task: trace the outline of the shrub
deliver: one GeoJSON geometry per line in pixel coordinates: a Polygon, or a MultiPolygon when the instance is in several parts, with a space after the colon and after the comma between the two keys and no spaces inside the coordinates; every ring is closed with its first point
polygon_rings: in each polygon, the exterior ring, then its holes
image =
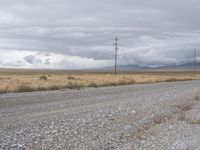
{"type": "Polygon", "coordinates": [[[195,100],[200,100],[200,99],[199,95],[197,95],[193,98],[195,98],[195,100]]]}
{"type": "Polygon", "coordinates": [[[180,79],[172,78],[164,80],[167,82],[171,82],[180,81],[180,79]]]}
{"type": "Polygon", "coordinates": [[[183,81],[187,81],[194,80],[192,78],[188,78],[180,79],[174,78],[170,78],[165,80],[167,82],[183,81]]]}
{"type": "Polygon", "coordinates": [[[76,78],[71,76],[70,76],[66,79],[71,80],[76,80],[76,78]]]}
{"type": "Polygon", "coordinates": [[[196,100],[200,100],[199,96],[198,94],[195,98],[196,100]]]}
{"type": "Polygon", "coordinates": [[[188,111],[192,109],[192,105],[188,104],[184,104],[176,107],[182,111],[188,111]]]}
{"type": "Polygon", "coordinates": [[[49,90],[45,87],[37,87],[37,89],[35,90],[40,91],[44,91],[49,90]]]}
{"type": "Polygon", "coordinates": [[[48,79],[47,76],[43,75],[41,77],[40,75],[40,80],[47,80],[48,79]]]}
{"type": "Polygon", "coordinates": [[[98,85],[94,82],[91,83],[87,86],[90,87],[96,87],[97,89],[98,85]]]}
{"type": "Polygon", "coordinates": [[[136,83],[137,82],[133,79],[131,80],[125,81],[123,80],[119,81],[118,85],[131,85],[136,83]]]}
{"type": "Polygon", "coordinates": [[[37,90],[32,87],[27,85],[23,85],[19,86],[16,90],[16,92],[29,92],[37,90]]]}
{"type": "Polygon", "coordinates": [[[83,85],[77,84],[77,82],[72,83],[74,82],[68,82],[68,85],[67,83],[66,88],[72,89],[76,89],[80,90],[82,86],[83,85]]]}
{"type": "Polygon", "coordinates": [[[64,88],[64,87],[56,85],[52,85],[54,86],[50,86],[49,89],[52,90],[58,90],[64,88]]]}
{"type": "Polygon", "coordinates": [[[115,86],[119,85],[115,82],[109,82],[111,83],[106,83],[106,86],[115,86]]]}

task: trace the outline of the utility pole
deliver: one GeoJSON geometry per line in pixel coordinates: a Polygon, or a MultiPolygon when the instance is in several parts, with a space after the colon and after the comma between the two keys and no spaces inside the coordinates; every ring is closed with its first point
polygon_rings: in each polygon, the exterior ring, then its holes
{"type": "Polygon", "coordinates": [[[197,66],[196,59],[196,47],[194,50],[194,73],[196,73],[196,64],[197,66]]]}
{"type": "Polygon", "coordinates": [[[116,36],[114,45],[115,47],[115,76],[117,73],[117,63],[118,49],[118,40],[119,40],[117,36],[116,36]]]}

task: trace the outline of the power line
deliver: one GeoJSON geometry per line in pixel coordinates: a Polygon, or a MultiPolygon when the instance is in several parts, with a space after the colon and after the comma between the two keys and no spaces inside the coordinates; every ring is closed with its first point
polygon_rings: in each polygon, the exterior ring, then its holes
{"type": "Polygon", "coordinates": [[[194,50],[194,73],[196,73],[196,68],[197,70],[196,64],[197,66],[196,57],[196,47],[194,50]]]}
{"type": "Polygon", "coordinates": [[[115,44],[115,76],[117,73],[117,63],[118,49],[118,40],[119,40],[117,36],[116,35],[114,46],[115,44]]]}

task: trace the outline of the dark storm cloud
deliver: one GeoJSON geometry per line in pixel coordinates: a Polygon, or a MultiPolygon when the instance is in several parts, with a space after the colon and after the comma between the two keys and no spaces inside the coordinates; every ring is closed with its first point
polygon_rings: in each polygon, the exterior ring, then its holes
{"type": "MultiPolygon", "coordinates": [[[[185,1],[181,0],[169,0],[167,1],[159,0],[85,0],[23,0],[0,0],[0,51],[22,51],[46,52],[53,53],[90,58],[97,60],[108,60],[113,58],[113,39],[117,33],[120,39],[119,44],[120,49],[119,54],[120,62],[124,64],[132,63],[137,64],[154,66],[159,65],[178,64],[192,61],[192,49],[200,46],[200,21],[199,17],[200,9],[200,1],[196,0],[185,1]]],[[[29,64],[32,60],[27,55],[26,59],[29,64]]],[[[48,60],[47,63],[54,63],[48,60]]]]}

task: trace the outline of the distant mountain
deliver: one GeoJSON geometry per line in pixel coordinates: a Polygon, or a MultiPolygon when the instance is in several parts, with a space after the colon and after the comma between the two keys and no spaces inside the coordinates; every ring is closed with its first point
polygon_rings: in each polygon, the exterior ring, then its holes
{"type": "MultiPolygon", "coordinates": [[[[150,69],[157,70],[184,70],[189,71],[194,69],[194,64],[192,63],[188,63],[186,64],[176,65],[170,66],[166,66],[160,67],[152,68],[150,69]]],[[[196,69],[199,70],[200,70],[200,62],[196,64],[196,69]]]]}
{"type": "MultiPolygon", "coordinates": [[[[132,65],[119,65],[118,67],[117,65],[117,70],[120,71],[139,71],[143,70],[150,69],[150,68],[146,66],[132,65]]],[[[102,70],[109,71],[114,70],[114,67],[107,67],[105,68],[100,69],[102,70]]]]}
{"type": "MultiPolygon", "coordinates": [[[[170,66],[154,67],[143,66],[135,65],[121,65],[117,66],[117,70],[120,71],[144,71],[159,70],[163,71],[170,70],[174,71],[177,70],[188,71],[193,70],[193,63],[186,63],[188,64],[176,65],[170,66]]],[[[112,71],[114,70],[114,67],[105,67],[107,68],[102,68],[99,70],[112,71]]],[[[197,70],[200,70],[200,63],[197,63],[197,70]]]]}

